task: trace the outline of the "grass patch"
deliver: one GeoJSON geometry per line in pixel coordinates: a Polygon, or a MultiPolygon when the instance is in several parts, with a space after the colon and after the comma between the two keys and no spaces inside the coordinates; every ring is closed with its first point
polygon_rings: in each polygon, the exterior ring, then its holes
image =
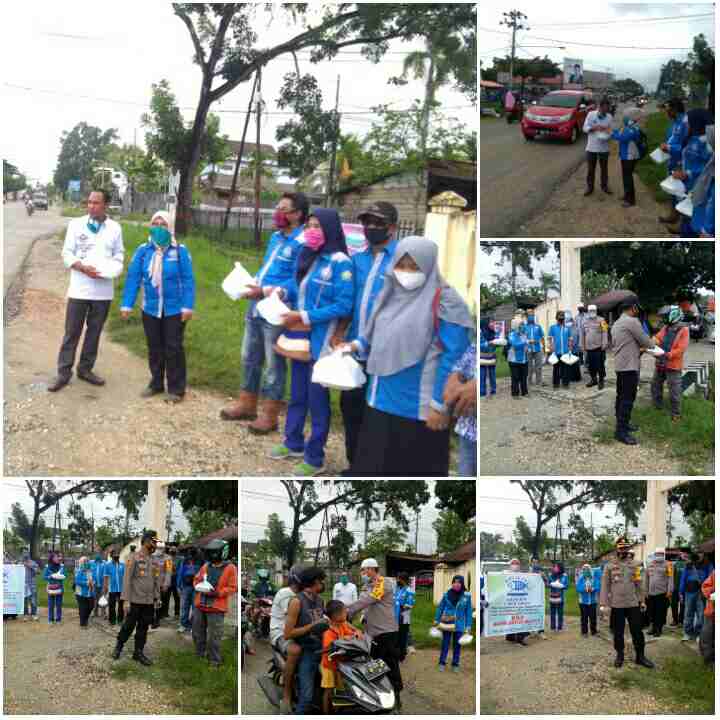
{"type": "Polygon", "coordinates": [[[714,674],[712,666],[706,666],[699,655],[688,657],[682,655],[667,658],[663,663],[662,671],[651,672],[626,664],[621,674],[613,679],[614,684],[621,689],[638,688],[668,702],[668,715],[672,710],[676,713],[708,715],[714,715],[714,674]]]}
{"type": "Polygon", "coordinates": [[[112,672],[117,679],[124,680],[130,677],[134,677],[149,685],[161,685],[173,689],[172,696],[178,714],[197,715],[238,714],[237,691],[238,665],[237,658],[238,644],[236,638],[225,638],[220,645],[223,662],[219,669],[210,669],[206,660],[196,657],[193,647],[183,648],[163,648],[151,667],[147,668],[129,660],[114,664],[112,672]]]}
{"type": "Polygon", "coordinates": [[[496,378],[502,378],[510,376],[510,370],[508,362],[501,350],[496,353],[496,357],[497,361],[496,366],[496,378]]]}
{"type": "MultiPolygon", "coordinates": [[[[645,185],[654,191],[655,198],[659,203],[668,200],[668,195],[659,188],[659,184],[667,177],[667,164],[657,164],[650,158],[649,154],[636,165],[635,171],[645,185]]],[[[643,128],[648,138],[648,149],[650,153],[662,143],[665,142],[669,124],[669,120],[664,112],[657,112],[648,116],[643,128]]]]}

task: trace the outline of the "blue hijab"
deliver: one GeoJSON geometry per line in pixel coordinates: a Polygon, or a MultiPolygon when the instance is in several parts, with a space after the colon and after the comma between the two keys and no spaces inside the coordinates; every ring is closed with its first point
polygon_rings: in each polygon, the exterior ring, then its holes
{"type": "Polygon", "coordinates": [[[494,331],[490,327],[490,322],[488,318],[484,318],[480,320],[480,324],[481,336],[487,343],[493,340],[495,336],[494,331]]]}
{"type": "Polygon", "coordinates": [[[317,218],[322,229],[325,239],[324,244],[317,252],[306,246],[301,249],[297,262],[296,277],[298,284],[302,281],[316,258],[321,254],[327,254],[331,255],[337,252],[341,252],[348,256],[348,251],[340,217],[336,209],[324,208],[318,208],[311,212],[309,216],[317,218]]]}

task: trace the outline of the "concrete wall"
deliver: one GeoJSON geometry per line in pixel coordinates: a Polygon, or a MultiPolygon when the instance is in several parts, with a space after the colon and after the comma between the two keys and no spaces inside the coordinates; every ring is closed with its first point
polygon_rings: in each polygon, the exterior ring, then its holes
{"type": "Polygon", "coordinates": [[[440,603],[445,592],[449,589],[453,576],[458,575],[463,575],[465,579],[465,586],[471,592],[473,608],[477,609],[476,586],[476,559],[472,558],[467,561],[459,565],[440,563],[435,566],[433,592],[433,601],[436,606],[440,603]]]}

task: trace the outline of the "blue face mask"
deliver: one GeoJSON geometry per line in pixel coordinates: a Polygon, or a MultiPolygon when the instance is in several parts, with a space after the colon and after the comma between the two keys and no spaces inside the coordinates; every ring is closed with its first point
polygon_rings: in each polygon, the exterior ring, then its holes
{"type": "Polygon", "coordinates": [[[163,248],[169,246],[172,237],[170,232],[164,226],[152,226],[150,230],[150,236],[152,241],[158,246],[163,248]]]}
{"type": "Polygon", "coordinates": [[[92,219],[88,221],[87,226],[88,230],[94,234],[98,233],[101,227],[102,223],[101,223],[96,220],[92,219]]]}
{"type": "Polygon", "coordinates": [[[527,319],[527,323],[530,324],[534,324],[535,320],[534,316],[528,316],[527,319]]]}

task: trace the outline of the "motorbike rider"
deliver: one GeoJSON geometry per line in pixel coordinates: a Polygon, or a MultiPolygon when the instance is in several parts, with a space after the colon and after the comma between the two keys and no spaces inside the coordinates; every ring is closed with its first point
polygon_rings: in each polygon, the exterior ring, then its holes
{"type": "Polygon", "coordinates": [[[25,200],[25,204],[28,215],[32,215],[34,209],[34,205],[31,194],[27,194],[25,200]]]}
{"type": "Polygon", "coordinates": [[[263,567],[256,570],[256,581],[252,589],[252,593],[257,597],[269,597],[275,594],[275,590],[269,578],[269,571],[263,567]]]}

